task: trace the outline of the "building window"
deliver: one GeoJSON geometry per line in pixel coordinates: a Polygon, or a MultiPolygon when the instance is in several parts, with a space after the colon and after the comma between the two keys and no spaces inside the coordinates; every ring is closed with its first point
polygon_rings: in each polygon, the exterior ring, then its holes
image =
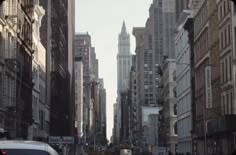
{"type": "Polygon", "coordinates": [[[228,81],[228,61],[226,57],[225,62],[225,81],[228,81]]]}
{"type": "Polygon", "coordinates": [[[221,39],[220,37],[221,45],[221,50],[225,49],[224,48],[224,44],[223,39],[224,39],[223,34],[223,30],[221,33],[221,39]]]}
{"type": "Polygon", "coordinates": [[[40,124],[40,129],[43,130],[44,128],[44,121],[45,115],[43,111],[41,110],[39,110],[39,114],[40,124]]]}
{"type": "Polygon", "coordinates": [[[176,71],[174,71],[173,74],[173,81],[176,81],[176,71]]]}
{"type": "Polygon", "coordinates": [[[222,115],[226,114],[225,113],[225,97],[226,96],[222,95],[222,115]]]}
{"type": "Polygon", "coordinates": [[[226,15],[226,1],[224,1],[224,15],[226,15]]]}
{"type": "Polygon", "coordinates": [[[176,88],[177,87],[173,88],[173,97],[177,98],[175,97],[177,97],[176,88]]]}
{"type": "Polygon", "coordinates": [[[225,97],[225,114],[228,114],[228,94],[226,94],[225,97]]]}
{"type": "Polygon", "coordinates": [[[234,112],[234,109],[233,106],[234,108],[233,103],[233,94],[234,93],[230,92],[230,98],[231,110],[231,114],[235,113],[234,112]]]}
{"type": "Polygon", "coordinates": [[[232,59],[230,55],[229,58],[229,79],[232,80],[232,59]]]}
{"type": "Polygon", "coordinates": [[[233,3],[234,13],[235,15],[236,13],[236,5],[234,4],[233,3]]]}
{"type": "Polygon", "coordinates": [[[222,4],[220,7],[220,12],[219,19],[221,19],[223,15],[222,16],[223,13],[222,8],[222,4]]]}
{"type": "Polygon", "coordinates": [[[228,44],[227,35],[227,26],[224,30],[224,46],[225,48],[228,44]]]}
{"type": "Polygon", "coordinates": [[[177,104],[174,104],[174,115],[177,115],[177,104]]]}
{"type": "Polygon", "coordinates": [[[175,122],[174,125],[174,134],[177,135],[178,134],[177,129],[177,122],[175,122]]]}
{"type": "Polygon", "coordinates": [[[231,44],[231,27],[229,23],[228,28],[228,36],[229,44],[231,44]]]}

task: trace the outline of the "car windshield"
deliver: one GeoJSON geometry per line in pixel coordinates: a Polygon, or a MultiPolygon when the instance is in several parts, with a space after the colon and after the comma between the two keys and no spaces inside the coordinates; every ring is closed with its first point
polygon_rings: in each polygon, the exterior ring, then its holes
{"type": "Polygon", "coordinates": [[[48,152],[40,150],[23,149],[22,149],[2,149],[1,151],[1,155],[50,155],[48,152]]]}

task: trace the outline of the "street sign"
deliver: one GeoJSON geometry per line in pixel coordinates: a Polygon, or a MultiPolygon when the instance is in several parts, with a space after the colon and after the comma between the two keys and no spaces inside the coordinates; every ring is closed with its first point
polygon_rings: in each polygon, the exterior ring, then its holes
{"type": "Polygon", "coordinates": [[[61,144],[61,137],[57,136],[49,136],[49,143],[52,144],[61,144]]]}
{"type": "Polygon", "coordinates": [[[74,137],[70,137],[68,136],[66,137],[62,137],[62,143],[65,144],[74,144],[74,137]]]}
{"type": "Polygon", "coordinates": [[[49,136],[49,144],[74,144],[74,137],[68,136],[62,136],[64,137],[56,136],[49,136]]]}

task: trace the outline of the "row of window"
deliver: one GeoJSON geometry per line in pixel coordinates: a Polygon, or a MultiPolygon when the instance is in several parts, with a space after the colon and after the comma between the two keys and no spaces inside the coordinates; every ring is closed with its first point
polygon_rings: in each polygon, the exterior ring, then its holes
{"type": "Polygon", "coordinates": [[[225,83],[229,81],[230,80],[232,80],[232,59],[231,55],[226,56],[222,61],[221,59],[221,83],[225,83]]]}
{"type": "Polygon", "coordinates": [[[46,100],[46,91],[45,86],[41,85],[39,85],[40,95],[39,93],[39,98],[42,103],[45,104],[46,100]]]}
{"type": "MultiPolygon", "coordinates": [[[[198,34],[204,26],[206,22],[208,19],[208,12],[207,5],[204,5],[203,3],[203,8],[202,6],[195,18],[194,27],[194,32],[197,36],[198,34]]],[[[206,0],[205,3],[207,2],[206,0]]]]}
{"type": "Polygon", "coordinates": [[[222,94],[222,103],[221,101],[222,105],[222,112],[223,116],[225,114],[233,114],[234,109],[233,104],[233,95],[232,91],[228,91],[230,92],[226,92],[225,94],[222,94]]]}
{"type": "Polygon", "coordinates": [[[186,117],[180,120],[178,120],[178,136],[180,137],[184,137],[191,136],[191,117],[189,116],[187,117],[186,117]]]}
{"type": "Polygon", "coordinates": [[[181,98],[177,100],[177,111],[178,115],[180,115],[187,112],[191,111],[191,93],[188,93],[188,94],[181,98]]]}
{"type": "Polygon", "coordinates": [[[197,62],[205,55],[208,50],[208,34],[206,31],[203,35],[202,33],[202,36],[199,37],[197,42],[195,42],[194,48],[194,52],[195,58],[194,56],[194,61],[197,62]]]}
{"type": "Polygon", "coordinates": [[[189,65],[190,63],[190,51],[189,47],[189,46],[185,48],[187,49],[182,49],[185,51],[180,51],[182,52],[178,54],[177,65],[176,63],[177,73],[177,77],[183,72],[186,67],[189,67],[188,63],[189,65]]]}
{"type": "Polygon", "coordinates": [[[178,143],[178,152],[182,153],[183,152],[192,152],[192,143],[187,141],[182,142],[178,143]]]}
{"type": "MultiPolygon", "coordinates": [[[[205,64],[202,64],[202,65],[198,67],[195,71],[195,90],[198,91],[204,87],[204,83],[205,79],[204,81],[205,69],[205,64]]],[[[196,93],[198,93],[197,91],[196,93]]]]}
{"type": "Polygon", "coordinates": [[[231,6],[231,2],[228,0],[223,0],[221,4],[219,4],[219,8],[220,10],[218,12],[218,17],[220,21],[222,19],[230,12],[231,8],[230,10],[231,6]]]}
{"type": "Polygon", "coordinates": [[[185,49],[185,47],[188,43],[188,32],[186,31],[181,31],[179,35],[180,35],[177,39],[176,37],[175,46],[177,57],[182,51],[184,47],[185,49]]]}
{"type": "Polygon", "coordinates": [[[188,89],[190,87],[191,83],[190,70],[188,70],[188,71],[184,73],[181,77],[178,78],[180,79],[177,79],[177,96],[178,96],[188,89]]]}
{"type": "Polygon", "coordinates": [[[220,49],[223,50],[228,47],[231,43],[231,32],[232,32],[230,24],[231,23],[227,24],[224,28],[220,30],[220,49]]]}

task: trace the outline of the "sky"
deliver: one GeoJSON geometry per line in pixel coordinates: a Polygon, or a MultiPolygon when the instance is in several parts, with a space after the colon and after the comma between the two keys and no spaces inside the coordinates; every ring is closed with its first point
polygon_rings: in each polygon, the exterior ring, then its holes
{"type": "Polygon", "coordinates": [[[125,21],[127,30],[130,34],[131,42],[131,53],[134,54],[135,52],[135,39],[132,33],[133,27],[144,27],[147,19],[149,15],[149,8],[153,0],[75,0],[76,4],[75,9],[75,32],[88,32],[91,36],[92,44],[95,48],[96,55],[99,60],[99,77],[104,79],[104,84],[106,89],[107,99],[107,137],[109,141],[112,135],[113,121],[113,105],[116,101],[117,93],[117,63],[116,58],[118,51],[118,36],[121,31],[123,21],[125,21]]]}

